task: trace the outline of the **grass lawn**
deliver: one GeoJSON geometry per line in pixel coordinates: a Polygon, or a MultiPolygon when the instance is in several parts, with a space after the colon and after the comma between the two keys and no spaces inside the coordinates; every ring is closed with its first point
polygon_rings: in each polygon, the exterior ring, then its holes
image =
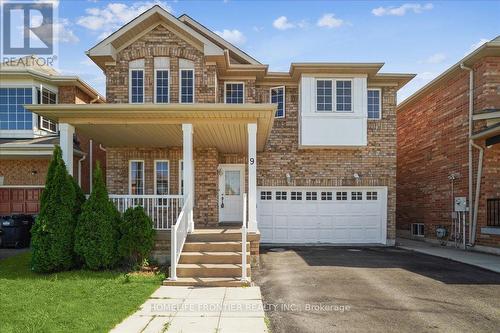
{"type": "Polygon", "coordinates": [[[0,333],[21,332],[107,332],[129,315],[136,311],[141,304],[159,287],[164,277],[162,274],[146,276],[132,275],[126,275],[122,272],[111,271],[99,272],[80,270],[44,275],[36,274],[30,271],[30,253],[24,253],[0,261],[0,333]]]}

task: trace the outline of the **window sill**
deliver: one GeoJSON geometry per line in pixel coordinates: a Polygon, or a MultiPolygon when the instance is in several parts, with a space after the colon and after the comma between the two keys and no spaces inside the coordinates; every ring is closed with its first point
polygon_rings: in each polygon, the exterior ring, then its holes
{"type": "Polygon", "coordinates": [[[481,234],[498,235],[500,235],[500,227],[482,227],[481,230],[481,234]]]}

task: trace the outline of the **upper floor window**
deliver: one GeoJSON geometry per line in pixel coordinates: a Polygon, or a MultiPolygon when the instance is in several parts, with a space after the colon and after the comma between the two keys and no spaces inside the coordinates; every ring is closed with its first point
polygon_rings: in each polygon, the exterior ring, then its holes
{"type": "Polygon", "coordinates": [[[144,103],[144,70],[140,69],[131,69],[130,72],[130,102],[133,103],[144,103]]]}
{"type": "Polygon", "coordinates": [[[332,85],[332,80],[316,80],[316,110],[320,112],[329,112],[333,111],[332,104],[332,98],[333,94],[332,85]]]}
{"type": "MultiPolygon", "coordinates": [[[[43,88],[37,88],[37,104],[57,104],[57,94],[47,89],[43,88]]],[[[41,116],[39,118],[39,127],[44,130],[52,132],[57,132],[57,126],[55,122],[41,116]]]]}
{"type": "Polygon", "coordinates": [[[0,88],[0,130],[33,130],[33,117],[31,112],[25,110],[23,106],[25,104],[32,104],[32,88],[0,88]]]}
{"type": "Polygon", "coordinates": [[[381,119],[381,99],[380,95],[381,93],[380,89],[368,89],[368,100],[367,104],[368,112],[368,119],[381,119]]]}
{"type": "Polygon", "coordinates": [[[244,84],[242,83],[225,83],[225,103],[230,104],[243,104],[244,102],[244,84]]]}
{"type": "Polygon", "coordinates": [[[184,69],[180,70],[180,102],[183,103],[193,103],[194,101],[194,70],[192,69],[184,69]]]}
{"type": "Polygon", "coordinates": [[[270,102],[274,104],[277,104],[277,108],[275,116],[277,118],[284,118],[285,116],[285,88],[286,87],[282,86],[281,87],[277,87],[273,88],[270,89],[270,102]]]}
{"type": "Polygon", "coordinates": [[[132,195],[144,195],[144,161],[140,160],[131,160],[129,167],[129,193],[132,195]]]}
{"type": "Polygon", "coordinates": [[[155,98],[156,103],[169,103],[169,70],[161,69],[159,69],[155,71],[155,81],[156,85],[155,98]]]}
{"type": "Polygon", "coordinates": [[[348,80],[336,80],[336,112],[352,112],[352,81],[348,80]]]}

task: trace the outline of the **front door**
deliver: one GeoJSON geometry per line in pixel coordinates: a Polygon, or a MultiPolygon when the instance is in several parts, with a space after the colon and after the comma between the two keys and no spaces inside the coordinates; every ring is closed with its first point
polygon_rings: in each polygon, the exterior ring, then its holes
{"type": "Polygon", "coordinates": [[[244,178],[245,168],[243,164],[227,164],[219,166],[219,222],[229,222],[242,223],[243,217],[243,197],[245,185],[244,178]]]}

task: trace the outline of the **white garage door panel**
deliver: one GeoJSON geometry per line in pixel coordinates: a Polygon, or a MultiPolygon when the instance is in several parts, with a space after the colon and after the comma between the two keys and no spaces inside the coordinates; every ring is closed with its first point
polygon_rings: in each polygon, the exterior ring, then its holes
{"type": "Polygon", "coordinates": [[[387,189],[383,187],[363,187],[317,188],[295,187],[285,188],[259,187],[257,211],[259,229],[261,233],[261,242],[266,243],[336,243],[340,244],[357,243],[386,243],[386,221],[387,189]],[[286,200],[276,200],[276,191],[286,192],[286,200]],[[301,192],[303,196],[295,196],[296,200],[292,200],[292,192],[301,192]],[[312,192],[317,195],[305,196],[307,192],[312,192]],[[361,199],[357,197],[357,191],[362,193],[361,199]],[[261,191],[266,193],[271,195],[261,195],[261,191]],[[336,192],[342,192],[339,198],[336,192]],[[343,192],[347,192],[347,197],[343,196],[343,192]],[[377,192],[374,199],[373,192],[377,192]]]}

